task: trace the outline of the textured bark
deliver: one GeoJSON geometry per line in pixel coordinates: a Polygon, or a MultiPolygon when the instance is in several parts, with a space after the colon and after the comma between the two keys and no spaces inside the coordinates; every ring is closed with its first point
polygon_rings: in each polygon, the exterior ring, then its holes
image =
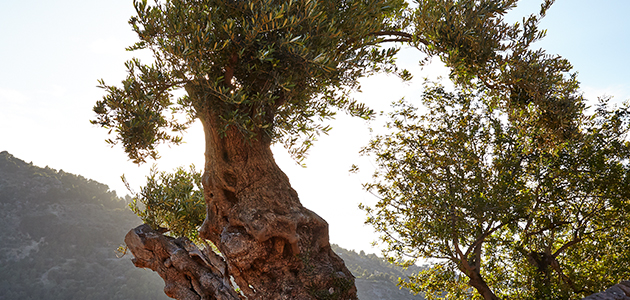
{"type": "Polygon", "coordinates": [[[202,237],[212,241],[226,257],[229,272],[246,296],[251,299],[356,299],[356,290],[353,277],[341,260],[330,248],[327,223],[318,215],[302,206],[296,193],[291,187],[287,177],[276,164],[270,148],[270,141],[262,132],[252,139],[245,138],[241,132],[232,127],[225,133],[218,132],[219,124],[217,117],[211,110],[204,114],[200,114],[206,136],[206,163],[203,181],[207,210],[207,217],[200,231],[202,237]]]}
{"type": "Polygon", "coordinates": [[[144,224],[129,231],[125,238],[125,242],[135,257],[132,261],[136,267],[148,268],[158,273],[165,281],[164,291],[168,297],[185,300],[212,299],[228,300],[241,299],[240,295],[237,294],[230,283],[230,279],[223,261],[220,256],[211,251],[202,252],[191,242],[186,238],[180,238],[176,239],[165,236],[155,231],[148,225],[144,224]]]}
{"type": "MultiPolygon", "coordinates": [[[[275,163],[270,147],[270,139],[262,130],[253,138],[246,137],[232,125],[225,131],[216,109],[205,107],[195,107],[204,127],[206,143],[205,155],[206,163],[202,180],[207,208],[207,216],[200,230],[200,236],[213,242],[221,252],[227,266],[221,277],[215,271],[208,271],[216,275],[210,280],[228,284],[226,278],[233,278],[243,294],[249,299],[357,299],[354,278],[342,261],[332,250],[329,244],[328,225],[321,217],[301,205],[297,193],[291,187],[288,178],[275,163]]],[[[180,284],[182,275],[192,282],[201,282],[196,272],[182,273],[178,275],[162,276],[166,281],[169,296],[179,299],[195,299],[188,296],[191,287],[180,284]],[[179,288],[183,292],[172,292],[179,288]]],[[[146,266],[160,273],[162,267],[158,262],[146,263],[140,258],[149,255],[141,251],[156,252],[150,246],[132,247],[127,243],[136,258],[136,266],[146,266]]],[[[202,97],[194,89],[189,86],[187,90],[192,98],[202,97]]],[[[214,295],[218,299],[229,299],[214,295]]],[[[267,116],[274,116],[271,110],[267,116]]],[[[171,246],[159,246],[167,249],[171,246]]],[[[221,286],[217,282],[212,286],[221,286]]]]}

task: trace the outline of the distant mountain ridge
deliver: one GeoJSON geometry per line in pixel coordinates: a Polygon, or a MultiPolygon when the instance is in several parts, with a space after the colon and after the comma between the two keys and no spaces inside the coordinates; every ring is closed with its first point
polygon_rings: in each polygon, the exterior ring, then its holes
{"type": "Polygon", "coordinates": [[[420,295],[414,295],[405,289],[401,289],[397,286],[398,278],[404,278],[422,270],[422,268],[417,266],[410,266],[407,270],[391,264],[375,254],[365,254],[362,250],[358,253],[352,250],[347,250],[332,243],[332,248],[344,261],[346,265],[356,278],[356,283],[359,299],[366,300],[412,300],[410,299],[418,300],[425,299],[420,295]]]}
{"type": "Polygon", "coordinates": [[[163,283],[156,274],[135,268],[128,258],[118,259],[114,250],[120,245],[127,230],[142,223],[127,207],[126,202],[120,198],[105,185],[79,176],[49,168],[41,168],[25,162],[4,151],[0,155],[0,242],[0,299],[170,299],[162,293],[163,283]]]}
{"type": "MultiPolygon", "coordinates": [[[[170,299],[163,292],[164,283],[154,272],[135,268],[128,258],[116,258],[115,249],[121,244],[127,231],[142,222],[127,208],[128,200],[119,197],[105,185],[86,178],[59,170],[38,167],[17,158],[3,150],[0,154],[0,255],[0,299],[170,299]]],[[[339,254],[356,277],[360,300],[390,299],[394,300],[423,299],[399,288],[395,285],[397,278],[418,271],[417,267],[406,270],[393,266],[377,256],[346,250],[333,244],[333,250],[339,254]]]]}

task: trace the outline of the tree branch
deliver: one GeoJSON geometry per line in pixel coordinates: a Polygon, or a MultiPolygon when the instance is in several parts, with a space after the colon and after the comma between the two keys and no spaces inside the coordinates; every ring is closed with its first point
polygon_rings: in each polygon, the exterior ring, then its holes
{"type": "Polygon", "coordinates": [[[470,246],[466,252],[466,257],[470,254],[471,250],[481,245],[481,244],[486,238],[497,230],[501,228],[507,224],[509,222],[504,222],[491,229],[482,235],[470,246]]]}
{"type": "Polygon", "coordinates": [[[158,273],[165,282],[164,290],[167,296],[182,300],[214,299],[223,300],[233,300],[242,299],[231,285],[227,267],[222,258],[210,251],[204,254],[190,241],[186,238],[173,238],[165,236],[155,231],[148,224],[143,224],[129,231],[125,237],[125,243],[134,256],[132,261],[136,267],[148,268],[158,273]]]}
{"type": "Polygon", "coordinates": [[[372,33],[369,35],[380,37],[392,36],[397,38],[392,38],[383,40],[382,42],[408,42],[410,43],[414,41],[414,40],[428,46],[429,42],[425,39],[420,38],[416,37],[415,40],[413,35],[409,33],[397,31],[379,31],[377,32],[372,33]]]}

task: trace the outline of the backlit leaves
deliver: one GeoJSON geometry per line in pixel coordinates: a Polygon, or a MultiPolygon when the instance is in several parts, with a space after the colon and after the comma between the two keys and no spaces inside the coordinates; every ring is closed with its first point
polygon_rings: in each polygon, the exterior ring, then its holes
{"type": "Polygon", "coordinates": [[[407,5],[402,0],[356,1],[276,0],[239,1],[215,0],[167,0],[149,4],[145,1],[134,1],[137,15],[131,18],[130,23],[140,39],[130,50],[149,49],[153,54],[155,63],[150,66],[134,61],[128,65],[129,76],[123,83],[123,88],[101,84],[108,94],[94,108],[98,118],[93,122],[107,128],[117,128],[115,141],[121,141],[131,159],[142,163],[147,156],[156,157],[155,144],[162,142],[180,142],[165,132],[184,129],[187,125],[168,120],[169,109],[179,102],[190,116],[200,117],[199,113],[210,111],[220,116],[221,128],[235,127],[249,138],[271,138],[289,148],[296,159],[300,159],[318,135],[330,129],[322,122],[333,117],[338,110],[363,117],[369,116],[372,111],[348,98],[348,92],[358,87],[357,79],[375,70],[396,70],[392,66],[395,50],[376,51],[379,38],[369,34],[389,27],[393,18],[407,5]],[[172,100],[168,92],[176,89],[185,89],[188,95],[185,101],[172,100]]]}
{"type": "MultiPolygon", "coordinates": [[[[448,285],[456,285],[468,271],[462,263],[480,262],[479,273],[498,297],[512,299],[573,298],[601,290],[630,274],[626,259],[630,254],[619,242],[628,240],[630,221],[626,212],[630,203],[630,143],[627,138],[630,128],[630,106],[612,107],[602,98],[593,115],[583,115],[578,119],[577,134],[558,148],[550,149],[537,143],[535,128],[528,132],[514,125],[505,111],[494,106],[495,101],[483,86],[475,89],[461,88],[449,93],[441,86],[428,84],[422,98],[425,110],[422,114],[407,102],[397,102],[388,127],[392,132],[377,137],[362,152],[376,158],[377,169],[373,182],[365,185],[366,189],[379,197],[379,202],[373,207],[364,207],[369,215],[367,222],[382,234],[381,240],[394,260],[402,259],[433,258],[446,262],[402,284],[415,291],[436,292],[434,279],[449,274],[450,282],[441,282],[440,286],[446,293],[448,285]],[[615,272],[607,272],[599,260],[615,266],[615,272]],[[478,258],[473,258],[477,247],[481,247],[478,258]]],[[[451,299],[469,299],[470,295],[453,290],[451,299]]]]}
{"type": "Polygon", "coordinates": [[[206,209],[201,182],[201,173],[196,171],[192,165],[188,171],[181,167],[171,173],[159,172],[153,167],[145,185],[138,193],[133,193],[133,200],[130,206],[133,212],[137,214],[144,222],[156,230],[166,229],[172,237],[187,237],[194,241],[199,241],[198,230],[205,218],[206,209]]]}

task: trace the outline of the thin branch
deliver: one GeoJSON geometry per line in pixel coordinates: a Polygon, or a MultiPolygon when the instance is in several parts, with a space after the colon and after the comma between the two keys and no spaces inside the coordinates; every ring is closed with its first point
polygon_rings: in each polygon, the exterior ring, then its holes
{"type": "Polygon", "coordinates": [[[543,233],[548,230],[551,230],[557,227],[564,225],[571,224],[571,222],[567,221],[562,221],[564,222],[553,223],[546,227],[542,228],[539,230],[532,232],[526,233],[525,237],[530,237],[530,236],[543,233]]]}
{"type": "Polygon", "coordinates": [[[411,41],[413,37],[412,34],[406,33],[407,32],[391,31],[378,31],[380,32],[375,32],[370,34],[370,35],[377,36],[395,36],[407,39],[407,41],[411,41]]]}
{"type": "Polygon", "coordinates": [[[584,238],[579,238],[575,237],[574,239],[570,241],[565,244],[554,253],[553,252],[552,256],[554,259],[560,254],[568,248],[584,240],[584,238]]]}
{"type": "Polygon", "coordinates": [[[381,41],[380,41],[381,43],[390,42],[401,42],[399,43],[409,42],[409,40],[402,38],[392,38],[390,39],[384,39],[381,41]]]}
{"type": "MultiPolygon", "coordinates": [[[[486,238],[497,230],[508,224],[508,222],[504,222],[502,223],[485,233],[480,237],[470,246],[466,252],[466,257],[469,255],[471,250],[474,249],[482,243],[486,238]]],[[[510,222],[512,221],[511,219],[510,222]]]]}
{"type": "Polygon", "coordinates": [[[420,38],[415,36],[415,40],[413,35],[409,33],[397,31],[377,31],[379,32],[370,33],[370,35],[379,37],[388,36],[392,36],[397,38],[392,38],[383,40],[382,42],[391,42],[389,41],[398,42],[413,42],[414,40],[428,46],[429,42],[425,39],[420,38]]]}

